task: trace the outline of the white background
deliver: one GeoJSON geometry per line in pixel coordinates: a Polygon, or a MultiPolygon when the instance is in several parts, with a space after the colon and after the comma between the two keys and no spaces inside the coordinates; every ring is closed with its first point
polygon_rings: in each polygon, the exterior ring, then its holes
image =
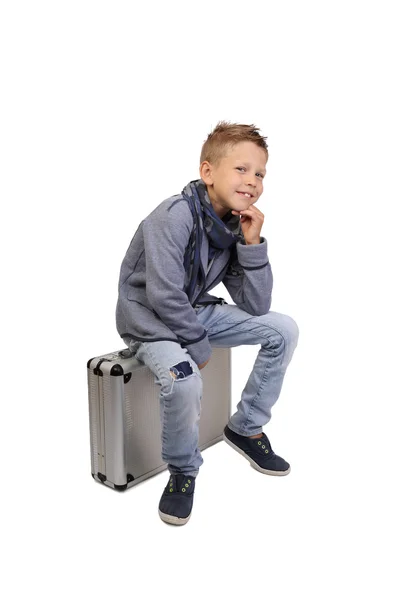
{"type": "MultiPolygon", "coordinates": [[[[394,570],[399,558],[399,363],[398,222],[400,138],[399,115],[399,25],[394,2],[269,2],[265,1],[198,2],[10,1],[0,4],[1,108],[2,418],[1,423],[3,584],[10,598],[133,597],[255,597],[272,599],[400,598],[399,582],[394,570]],[[140,221],[161,202],[197,177],[201,145],[220,119],[256,125],[267,138],[270,156],[264,194],[256,206],[266,215],[262,233],[267,238],[274,279],[272,310],[292,315],[300,327],[300,339],[267,431],[275,450],[291,462],[292,472],[286,479],[263,476],[223,442],[205,451],[190,522],[179,529],[161,523],[156,508],[166,481],[165,472],[120,495],[94,482],[90,474],[86,365],[88,358],[123,348],[114,320],[120,262],[140,221]]],[[[233,408],[239,400],[259,348],[245,347],[233,350],[233,408]]],[[[213,291],[231,301],[224,286],[213,291]]]]}

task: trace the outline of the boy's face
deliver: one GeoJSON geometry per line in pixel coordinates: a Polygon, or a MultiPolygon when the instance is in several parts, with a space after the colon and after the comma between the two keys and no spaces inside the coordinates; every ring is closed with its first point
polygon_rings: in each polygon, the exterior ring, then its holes
{"type": "Polygon", "coordinates": [[[246,209],[257,201],[263,191],[263,179],[266,173],[267,154],[264,150],[251,141],[246,141],[236,144],[232,149],[228,149],[225,155],[217,166],[205,160],[200,166],[200,176],[206,185],[210,200],[217,215],[221,218],[231,210],[240,211],[246,209]],[[251,197],[246,196],[243,192],[251,193],[251,197]]]}

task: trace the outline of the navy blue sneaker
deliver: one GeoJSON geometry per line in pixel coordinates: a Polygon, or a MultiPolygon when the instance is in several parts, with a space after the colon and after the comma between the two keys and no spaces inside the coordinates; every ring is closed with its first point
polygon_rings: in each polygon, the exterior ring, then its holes
{"type": "Polygon", "coordinates": [[[239,435],[226,426],[223,433],[224,440],[233,448],[248,460],[253,468],[265,474],[281,476],[289,474],[290,470],[290,465],[282,458],[275,454],[265,433],[262,433],[262,438],[251,438],[239,435]]]}
{"type": "Polygon", "coordinates": [[[188,522],[191,515],[194,495],[195,483],[195,477],[189,476],[182,474],[171,474],[160,500],[159,507],[159,515],[162,520],[168,523],[176,525],[182,525],[188,522]]]}

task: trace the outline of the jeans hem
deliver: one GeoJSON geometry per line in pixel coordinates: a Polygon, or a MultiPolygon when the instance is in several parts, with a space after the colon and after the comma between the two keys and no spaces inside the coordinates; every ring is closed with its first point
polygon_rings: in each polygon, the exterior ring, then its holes
{"type": "Polygon", "coordinates": [[[239,431],[236,427],[232,426],[230,419],[228,422],[228,426],[232,431],[238,435],[245,437],[249,437],[252,435],[258,435],[258,434],[263,432],[263,431],[262,427],[256,429],[258,430],[251,432],[247,432],[239,431]]]}
{"type": "Polygon", "coordinates": [[[172,471],[168,465],[168,470],[171,474],[175,475],[180,474],[187,476],[194,477],[194,478],[198,476],[199,470],[187,472],[179,471],[172,471]]]}

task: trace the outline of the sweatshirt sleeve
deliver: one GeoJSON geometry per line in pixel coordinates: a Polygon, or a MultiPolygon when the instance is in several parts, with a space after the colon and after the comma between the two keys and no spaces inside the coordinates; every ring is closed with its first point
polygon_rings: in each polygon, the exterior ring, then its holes
{"type": "Polygon", "coordinates": [[[192,358],[198,365],[209,360],[212,351],[206,330],[198,320],[195,312],[184,289],[185,276],[184,263],[184,255],[189,239],[192,228],[192,215],[185,202],[180,202],[168,208],[154,212],[146,218],[143,224],[143,230],[146,259],[146,294],[149,302],[158,316],[178,337],[182,347],[186,347],[192,358]]]}
{"type": "Polygon", "coordinates": [[[225,276],[223,282],[236,305],[243,310],[254,316],[259,316],[267,313],[270,309],[272,297],[273,277],[268,255],[267,241],[264,237],[260,237],[260,244],[248,245],[237,242],[236,247],[233,252],[231,263],[228,268],[225,276]]]}

